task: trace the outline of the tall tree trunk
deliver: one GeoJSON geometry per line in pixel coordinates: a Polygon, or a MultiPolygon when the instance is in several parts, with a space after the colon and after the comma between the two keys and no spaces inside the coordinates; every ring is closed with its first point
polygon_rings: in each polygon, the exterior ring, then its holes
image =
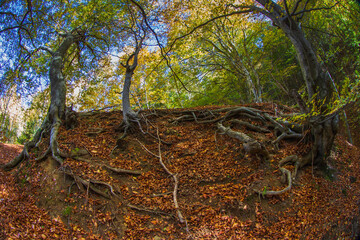
{"type": "Polygon", "coordinates": [[[329,78],[325,71],[323,71],[311,44],[306,38],[304,33],[301,28],[299,23],[294,20],[282,7],[270,0],[256,0],[268,11],[262,11],[262,13],[272,20],[274,24],[280,28],[290,40],[296,49],[297,57],[301,68],[304,81],[306,85],[309,98],[310,99],[314,98],[317,109],[313,109],[313,111],[319,111],[320,116],[310,119],[311,132],[314,143],[311,151],[308,155],[304,157],[299,167],[312,163],[321,165],[325,164],[325,159],[329,154],[338,129],[339,119],[337,114],[330,116],[325,116],[325,112],[328,105],[332,98],[333,89],[329,78]]]}
{"type": "MultiPolygon", "coordinates": [[[[125,132],[123,136],[124,137],[126,133],[126,131],[129,127],[131,118],[136,119],[136,113],[132,110],[130,102],[130,88],[133,74],[138,64],[138,56],[142,47],[142,44],[144,40],[145,36],[141,37],[140,36],[140,40],[136,43],[136,45],[134,53],[129,56],[126,62],[126,64],[121,63],[122,66],[126,69],[122,96],[123,118],[123,123],[125,126],[125,132]],[[131,65],[130,62],[132,59],[133,59],[133,61],[131,65]]],[[[137,39],[137,36],[134,38],[137,39]]]]}
{"type": "Polygon", "coordinates": [[[62,72],[65,55],[72,44],[76,41],[82,40],[84,36],[84,32],[76,31],[76,34],[68,33],[60,35],[65,38],[55,52],[47,47],[42,47],[42,49],[48,51],[51,55],[51,59],[49,69],[49,75],[51,92],[50,93],[51,103],[47,115],[40,128],[36,133],[31,141],[25,144],[23,151],[14,160],[3,166],[5,170],[10,170],[17,166],[25,159],[29,158],[29,151],[36,146],[41,139],[42,133],[50,128],[50,144],[46,154],[51,153],[53,158],[60,163],[64,162],[60,156],[58,147],[57,138],[58,131],[61,124],[61,120],[65,115],[66,93],[66,82],[62,72]]]}
{"type": "Polygon", "coordinates": [[[124,84],[122,95],[122,100],[123,116],[123,120],[126,125],[129,125],[129,116],[130,118],[134,116],[135,116],[135,112],[132,110],[130,102],[130,89],[132,77],[135,69],[136,68],[132,69],[131,67],[127,67],[126,70],[124,84]]]}
{"type": "Polygon", "coordinates": [[[50,64],[49,76],[50,82],[50,87],[51,91],[50,93],[51,101],[48,113],[50,120],[53,120],[54,116],[57,115],[61,118],[63,118],[65,112],[66,96],[66,82],[62,72],[64,58],[67,51],[74,42],[74,38],[71,34],[64,39],[64,40],[56,51],[52,54],[52,58],[50,64]]]}

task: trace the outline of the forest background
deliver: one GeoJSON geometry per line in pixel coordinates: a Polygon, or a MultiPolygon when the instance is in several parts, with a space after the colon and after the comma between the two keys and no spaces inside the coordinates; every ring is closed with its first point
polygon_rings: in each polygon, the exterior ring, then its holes
{"type": "MultiPolygon", "coordinates": [[[[65,54],[62,69],[66,84],[66,106],[72,106],[75,111],[88,111],[98,109],[122,109],[122,98],[127,69],[136,61],[132,58],[135,53],[137,65],[132,74],[130,92],[130,104],[135,109],[172,108],[211,105],[226,105],[256,102],[271,102],[294,106],[299,103],[294,96],[299,96],[307,102],[308,95],[294,47],[280,28],[266,17],[253,11],[236,14],[237,5],[250,5],[254,2],[192,1],[145,1],[137,3],[146,13],[146,19],[132,1],[117,2],[111,1],[45,1],[1,1],[1,40],[0,141],[22,143],[29,141],[46,116],[50,102],[49,67],[51,56],[47,50],[58,48],[67,32],[83,31],[82,39],[76,40],[65,54]]],[[[279,1],[280,5],[298,12],[293,17],[315,50],[317,58],[325,72],[331,77],[334,90],[334,97],[329,109],[335,112],[356,98],[356,90],[359,83],[359,53],[360,49],[359,22],[359,4],[355,1],[279,1]]]]}

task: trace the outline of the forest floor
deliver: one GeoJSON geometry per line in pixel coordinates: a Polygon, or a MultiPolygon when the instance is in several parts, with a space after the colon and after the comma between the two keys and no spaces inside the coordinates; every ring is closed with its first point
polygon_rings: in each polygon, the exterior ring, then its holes
{"type": "MultiPolygon", "coordinates": [[[[281,140],[277,149],[268,144],[277,137],[272,133],[259,133],[243,127],[231,127],[267,144],[270,155],[270,159],[265,161],[253,154],[246,154],[240,142],[224,134],[219,134],[215,123],[200,124],[195,121],[172,121],[189,109],[143,111],[142,132],[137,125],[123,140],[117,140],[121,132],[116,131],[122,120],[121,111],[103,112],[94,112],[78,115],[78,126],[70,131],[62,127],[59,134],[59,148],[69,156],[61,167],[50,157],[39,163],[33,160],[47,149],[49,136],[44,136],[39,148],[32,152],[30,160],[11,172],[0,171],[0,239],[192,239],[354,239],[359,231],[360,171],[360,149],[350,144],[340,134],[336,139],[329,164],[334,169],[334,177],[330,177],[314,167],[309,166],[300,171],[291,189],[281,195],[267,196],[253,192],[254,188],[266,191],[283,189],[287,185],[281,178],[278,161],[289,155],[304,153],[309,145],[297,140],[281,140]],[[179,208],[174,205],[174,175],[178,181],[176,198],[179,208]],[[113,169],[133,170],[128,173],[116,173],[113,169]],[[85,187],[79,178],[97,188],[85,187]],[[64,171],[70,172],[79,179],[70,178],[64,171]],[[173,175],[169,175],[161,164],[161,161],[173,175]],[[184,222],[179,221],[179,213],[183,216],[184,222]]],[[[8,162],[21,151],[21,146],[0,143],[0,163],[8,162]]],[[[250,107],[264,110],[274,115],[276,104],[254,104],[250,107]]],[[[189,110],[210,111],[221,107],[200,107],[189,110]]],[[[287,166],[288,170],[293,170],[293,166],[287,166]]]]}

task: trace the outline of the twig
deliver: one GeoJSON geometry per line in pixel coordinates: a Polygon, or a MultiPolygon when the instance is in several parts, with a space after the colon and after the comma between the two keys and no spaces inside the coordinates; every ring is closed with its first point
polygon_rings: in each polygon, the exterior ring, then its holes
{"type": "Polygon", "coordinates": [[[161,166],[162,166],[166,173],[171,176],[174,180],[174,184],[173,197],[174,204],[180,223],[185,223],[186,225],[186,231],[189,232],[187,221],[184,218],[179,208],[177,197],[178,186],[179,182],[177,175],[173,173],[167,168],[162,159],[161,150],[161,140],[159,134],[158,128],[157,128],[158,148],[158,155],[154,153],[149,150],[138,140],[137,140],[142,147],[150,154],[158,158],[161,166]]]}
{"type": "Polygon", "coordinates": [[[180,223],[186,223],[186,221],[183,216],[179,208],[178,202],[177,199],[178,183],[179,183],[178,179],[177,174],[172,173],[166,166],[163,162],[161,152],[161,143],[158,130],[157,128],[157,134],[159,141],[158,145],[158,149],[159,155],[158,153],[159,159],[159,161],[161,165],[167,173],[173,177],[175,184],[174,182],[173,199],[174,203],[180,223]]]}

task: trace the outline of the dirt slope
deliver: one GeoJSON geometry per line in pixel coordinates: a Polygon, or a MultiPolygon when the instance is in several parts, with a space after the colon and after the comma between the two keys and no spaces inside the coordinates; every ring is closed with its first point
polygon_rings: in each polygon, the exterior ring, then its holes
{"type": "MultiPolygon", "coordinates": [[[[200,124],[195,121],[172,121],[182,116],[187,109],[148,111],[142,113],[141,130],[137,124],[125,139],[117,140],[121,133],[116,131],[121,122],[122,112],[97,112],[78,115],[78,124],[75,129],[67,130],[62,127],[59,139],[60,149],[67,157],[63,166],[59,167],[51,158],[35,164],[34,159],[46,150],[48,136],[44,136],[41,146],[33,153],[29,165],[9,173],[0,171],[0,232],[0,237],[28,239],[82,239],[237,239],[351,239],[356,238],[360,195],[359,150],[341,138],[337,139],[329,164],[334,168],[334,179],[310,166],[300,172],[291,190],[281,195],[269,197],[263,197],[252,190],[257,189],[264,191],[277,190],[287,187],[276,164],[287,155],[304,153],[308,145],[297,140],[281,140],[277,149],[270,144],[276,137],[273,132],[262,133],[231,125],[232,129],[243,132],[263,143],[269,149],[270,159],[265,160],[254,154],[246,154],[240,141],[218,132],[215,123],[200,124]],[[179,208],[174,205],[174,175],[178,182],[176,198],[179,208]],[[163,164],[173,175],[169,175],[159,161],[160,154],[163,164]],[[79,179],[69,178],[63,171],[71,173],[79,179]],[[120,169],[132,170],[127,173],[116,173],[120,169]],[[162,141],[159,148],[157,133],[162,141]],[[185,222],[179,220],[179,211],[185,222]]],[[[275,114],[276,105],[262,104],[251,106],[275,114]]],[[[190,109],[207,112],[219,107],[190,109]]],[[[261,122],[251,121],[260,126],[261,122]]]]}

